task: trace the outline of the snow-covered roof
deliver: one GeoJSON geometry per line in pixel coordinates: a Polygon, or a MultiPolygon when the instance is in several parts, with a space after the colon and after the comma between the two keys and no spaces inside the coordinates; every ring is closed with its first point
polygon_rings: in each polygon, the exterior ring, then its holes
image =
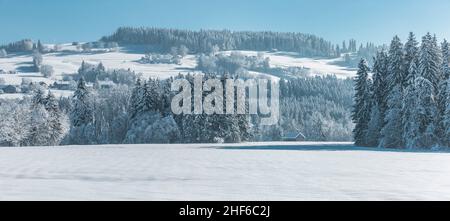
{"type": "Polygon", "coordinates": [[[293,139],[301,137],[304,138],[306,138],[301,132],[293,131],[289,132],[288,132],[284,134],[284,138],[289,138],[293,139]]]}

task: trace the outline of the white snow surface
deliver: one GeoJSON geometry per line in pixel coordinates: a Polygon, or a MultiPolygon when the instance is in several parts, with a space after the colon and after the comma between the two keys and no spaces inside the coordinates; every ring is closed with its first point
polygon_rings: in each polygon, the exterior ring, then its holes
{"type": "Polygon", "coordinates": [[[0,148],[0,200],[254,200],[258,201],[273,200],[450,200],[450,153],[438,153],[414,151],[395,151],[359,148],[353,147],[351,143],[278,143],[225,144],[127,145],[8,148],[0,148]]]}

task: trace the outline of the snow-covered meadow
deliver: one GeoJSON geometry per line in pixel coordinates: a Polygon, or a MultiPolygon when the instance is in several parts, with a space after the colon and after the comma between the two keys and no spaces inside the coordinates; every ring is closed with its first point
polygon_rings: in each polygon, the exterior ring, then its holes
{"type": "Polygon", "coordinates": [[[350,143],[313,143],[303,142],[299,143],[202,144],[158,145],[122,145],[9,148],[0,148],[0,200],[450,200],[450,153],[414,152],[356,148],[350,143]]]}

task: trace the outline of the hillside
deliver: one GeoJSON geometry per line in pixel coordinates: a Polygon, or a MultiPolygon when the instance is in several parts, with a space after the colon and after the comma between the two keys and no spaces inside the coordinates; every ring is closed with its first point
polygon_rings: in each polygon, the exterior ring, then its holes
{"type": "MultiPolygon", "coordinates": [[[[154,77],[162,78],[162,79],[182,73],[196,72],[197,60],[196,55],[192,54],[183,57],[180,64],[143,64],[138,61],[146,54],[143,52],[131,51],[126,47],[121,47],[114,51],[99,51],[83,52],[78,50],[70,44],[62,44],[60,52],[56,52],[43,54],[43,64],[52,66],[55,72],[54,76],[50,78],[45,78],[41,74],[29,69],[32,65],[32,54],[27,54],[21,53],[15,54],[11,54],[4,58],[0,58],[0,69],[4,72],[14,72],[14,74],[0,73],[0,79],[4,80],[3,84],[8,85],[20,85],[23,79],[27,79],[34,82],[44,82],[48,84],[63,80],[63,75],[70,75],[76,73],[83,61],[95,64],[102,62],[107,69],[129,69],[141,74],[143,78],[154,77]]],[[[295,53],[289,52],[267,52],[245,51],[232,51],[238,52],[246,56],[255,56],[259,53],[265,57],[270,59],[271,68],[283,69],[294,68],[300,68],[310,75],[326,75],[331,74],[341,78],[351,77],[355,74],[355,70],[334,64],[342,58],[331,59],[321,58],[310,58],[302,57],[295,53]]],[[[257,71],[250,71],[255,77],[260,76],[270,77],[272,76],[276,78],[283,77],[283,75],[271,73],[264,73],[257,71]]],[[[1,94],[0,98],[18,97],[18,95],[5,94],[1,94]]],[[[231,51],[218,52],[225,55],[231,53],[231,51]]],[[[66,95],[71,93],[66,92],[56,93],[66,95]]],[[[53,45],[45,45],[48,47],[53,47],[53,45]]]]}

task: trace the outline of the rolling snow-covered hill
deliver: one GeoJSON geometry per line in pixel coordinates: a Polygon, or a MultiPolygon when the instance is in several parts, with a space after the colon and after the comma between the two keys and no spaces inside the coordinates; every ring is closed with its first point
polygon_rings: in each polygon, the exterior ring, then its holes
{"type": "Polygon", "coordinates": [[[123,145],[13,148],[0,148],[0,200],[450,200],[450,195],[450,157],[450,153],[413,152],[358,148],[349,143],[250,143],[248,144],[235,144],[123,145]]]}
{"type": "MultiPolygon", "coordinates": [[[[125,48],[120,48],[116,51],[104,52],[95,52],[85,53],[78,51],[75,47],[70,44],[62,44],[60,52],[43,54],[43,64],[51,65],[55,71],[55,75],[51,78],[45,78],[39,73],[29,71],[32,61],[32,54],[12,54],[5,58],[0,58],[0,69],[6,72],[13,71],[17,74],[0,74],[5,84],[20,85],[23,78],[38,82],[44,82],[51,85],[54,81],[62,80],[62,75],[76,73],[82,62],[95,63],[103,62],[104,66],[110,69],[130,69],[138,73],[142,73],[143,77],[155,77],[164,78],[176,75],[182,73],[194,72],[197,65],[196,55],[188,55],[181,60],[181,64],[147,64],[139,63],[138,60],[145,56],[143,52],[130,51],[125,48]]],[[[295,53],[281,52],[261,52],[265,57],[269,57],[271,67],[285,68],[294,67],[298,67],[306,69],[313,75],[322,75],[333,74],[341,78],[350,77],[355,74],[355,70],[339,66],[334,63],[343,58],[331,59],[298,57],[295,53]]],[[[17,94],[0,94],[0,98],[14,98],[22,96],[17,94]]],[[[277,78],[279,76],[271,76],[270,74],[251,71],[249,73],[256,76],[260,75],[277,78]]],[[[245,55],[254,56],[259,52],[253,51],[237,51],[245,55]]],[[[66,96],[71,94],[67,92],[60,92],[56,91],[56,95],[66,96]]],[[[224,54],[231,53],[230,51],[225,51],[224,54]]],[[[46,45],[51,48],[53,45],[46,45]]]]}

